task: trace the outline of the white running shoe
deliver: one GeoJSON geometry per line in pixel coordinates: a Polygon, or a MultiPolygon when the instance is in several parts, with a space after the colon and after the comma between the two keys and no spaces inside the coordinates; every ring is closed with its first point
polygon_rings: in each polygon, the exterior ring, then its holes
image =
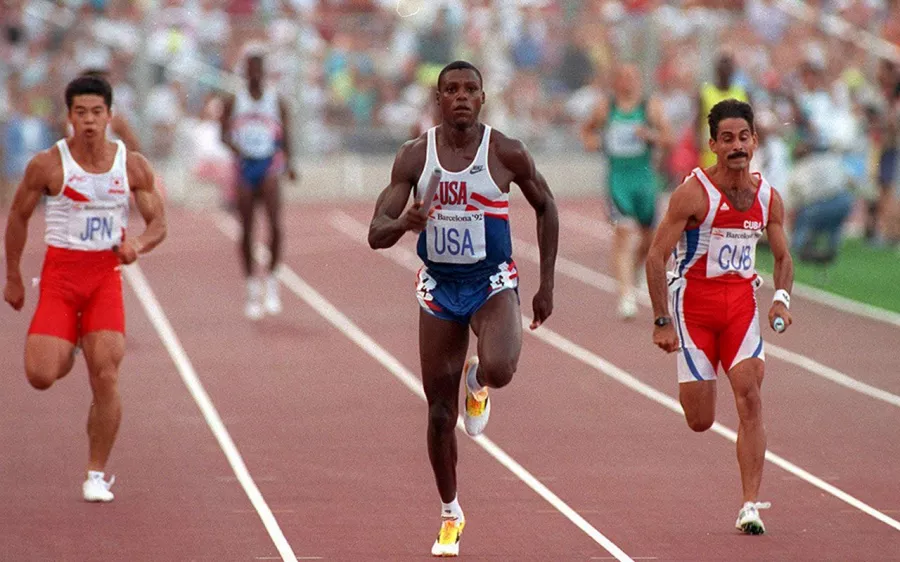
{"type": "Polygon", "coordinates": [[[249,278],[247,281],[247,300],[244,311],[245,316],[249,319],[255,321],[261,319],[264,315],[264,311],[262,303],[263,289],[261,281],[255,278],[249,278]]]}
{"type": "Polygon", "coordinates": [[[635,318],[638,312],[638,309],[636,299],[634,295],[630,295],[621,298],[618,307],[618,314],[621,319],[626,320],[630,320],[635,318]]]}
{"type": "Polygon", "coordinates": [[[459,555],[459,543],[461,535],[465,525],[465,519],[453,517],[442,517],[442,524],[437,537],[431,551],[432,556],[439,557],[455,557],[459,555]]]}
{"type": "Polygon", "coordinates": [[[467,383],[469,372],[478,367],[479,361],[477,356],[472,356],[467,361],[463,369],[462,376],[463,383],[466,389],[466,397],[464,413],[464,424],[466,432],[472,436],[477,436],[483,432],[489,420],[491,406],[487,387],[482,388],[479,392],[471,392],[467,383]]]}
{"type": "Polygon", "coordinates": [[[114,496],[110,489],[115,480],[115,475],[108,481],[104,480],[105,475],[104,472],[94,471],[88,471],[88,477],[83,484],[83,497],[86,502],[109,502],[113,500],[114,496]]]}
{"type": "Polygon", "coordinates": [[[274,275],[269,275],[266,280],[266,294],[264,306],[266,314],[277,315],[282,312],[282,305],[279,293],[279,285],[277,279],[274,275]]]}
{"type": "Polygon", "coordinates": [[[739,513],[736,523],[736,528],[746,534],[757,535],[765,534],[765,528],[758,511],[762,509],[767,509],[771,507],[770,502],[745,502],[739,513]]]}

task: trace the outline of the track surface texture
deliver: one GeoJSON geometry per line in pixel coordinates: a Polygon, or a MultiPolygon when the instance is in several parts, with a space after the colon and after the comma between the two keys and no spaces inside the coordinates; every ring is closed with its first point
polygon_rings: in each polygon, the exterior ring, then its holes
{"type": "MultiPolygon", "coordinates": [[[[127,352],[120,376],[125,418],[107,472],[117,474],[114,503],[86,504],[80,497],[87,443],[85,425],[90,396],[82,358],[71,374],[43,393],[29,387],[23,372],[23,340],[38,294],[29,286],[23,312],[0,311],[2,379],[0,550],[3,560],[426,560],[439,523],[439,503],[425,449],[426,406],[420,395],[412,235],[405,236],[394,251],[372,251],[364,240],[372,204],[314,204],[285,207],[285,256],[280,274],[284,313],[253,323],[243,317],[244,286],[238,265],[233,218],[221,212],[169,209],[170,238],[126,275],[127,352]],[[209,400],[204,410],[197,400],[197,387],[209,400]],[[163,338],[160,317],[172,328],[163,338]]],[[[900,559],[900,439],[900,328],[796,296],[792,306],[795,325],[782,336],[766,328],[767,358],[763,397],[769,452],[798,471],[767,461],[760,499],[773,503],[762,515],[769,533],[746,537],[733,528],[741,497],[734,443],[726,435],[738,426],[728,379],[720,377],[717,419],[723,430],[695,435],[671,406],[678,399],[674,359],[651,345],[651,311],[643,305],[635,322],[617,321],[603,208],[597,200],[560,200],[561,238],[554,313],[542,329],[525,333],[520,367],[511,385],[492,394],[493,415],[484,440],[459,437],[459,499],[468,519],[460,554],[466,560],[537,560],[832,561],[900,559]]],[[[538,278],[533,215],[522,197],[515,196],[511,216],[523,314],[529,319],[538,278]]],[[[23,263],[24,278],[38,277],[43,254],[42,219],[36,214],[23,263]]],[[[765,315],[773,292],[769,278],[759,297],[765,315]]]]}

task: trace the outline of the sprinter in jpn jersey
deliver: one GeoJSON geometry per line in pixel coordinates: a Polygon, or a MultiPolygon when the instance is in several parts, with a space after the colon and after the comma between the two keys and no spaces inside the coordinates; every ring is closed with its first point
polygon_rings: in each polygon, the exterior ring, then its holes
{"type": "Polygon", "coordinates": [[[757,502],[766,448],[760,393],[764,372],[764,353],[755,295],[760,282],[755,269],[756,244],[765,230],[775,260],[773,277],[776,291],[768,316],[770,326],[791,325],[789,306],[793,277],[793,267],[783,226],[784,210],[780,196],[760,175],[749,173],[749,163],[758,144],[751,105],[731,98],[714,105],[709,115],[710,149],[717,155],[717,163],[706,169],[697,168],[673,193],[668,209],[656,233],[646,265],[648,283],[655,319],[653,342],[667,352],[680,352],[677,359],[680,402],[690,429],[700,432],[711,428],[715,417],[717,371],[720,364],[728,377],[735,395],[739,420],[737,450],[744,500],[735,526],[746,534],[761,534],[766,531],[757,510],[769,505],[757,502]],[[666,260],[675,249],[675,269],[666,275],[666,260]]]}
{"type": "Polygon", "coordinates": [[[17,311],[24,306],[25,292],[20,266],[30,218],[42,197],[46,197],[46,254],[40,280],[40,296],[25,344],[25,373],[30,384],[41,391],[49,388],[73,368],[77,341],[83,347],[93,396],[88,418],[89,458],[82,490],[85,501],[109,502],[114,498],[104,472],[122,416],[118,385],[119,367],[125,352],[125,325],[120,264],[129,264],[158,245],[167,234],[162,200],[154,185],[154,174],[147,160],[139,153],[127,150],[123,141],[110,142],[106,137],[113,92],[103,77],[88,75],[75,78],[66,88],[65,99],[74,134],[35,156],[29,163],[10,210],[6,231],[7,281],[3,298],[17,311]],[[144,232],[132,238],[125,237],[129,205],[131,195],[146,224],[144,232]]]}
{"type": "Polygon", "coordinates": [[[512,256],[509,222],[509,191],[511,183],[517,184],[536,213],[540,264],[540,286],[533,300],[533,330],[552,313],[554,269],[558,240],[558,217],[553,195],[524,145],[481,123],[478,117],[484,98],[481,74],[472,64],[457,60],[440,72],[435,95],[443,117],[440,124],[402,146],[395,160],[389,186],[379,195],[368,236],[372,249],[392,247],[409,230],[419,233],[418,253],[424,263],[417,276],[416,295],[420,304],[419,345],[424,389],[428,403],[428,451],[442,503],[441,528],[431,550],[434,556],[457,556],[465,519],[457,498],[457,444],[454,430],[457,418],[460,380],[465,379],[466,399],[464,418],[467,433],[478,436],[485,428],[491,408],[487,389],[507,386],[516,370],[522,341],[517,272],[512,256]],[[440,184],[433,201],[417,202],[434,169],[440,170],[440,184]],[[470,327],[477,336],[477,354],[466,361],[470,327]],[[412,193],[416,202],[407,207],[412,193]]]}

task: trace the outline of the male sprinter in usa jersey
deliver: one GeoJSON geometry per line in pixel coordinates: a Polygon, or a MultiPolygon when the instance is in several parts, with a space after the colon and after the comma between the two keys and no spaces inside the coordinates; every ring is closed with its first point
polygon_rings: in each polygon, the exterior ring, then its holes
{"type": "Polygon", "coordinates": [[[282,309],[275,272],[281,257],[282,241],[282,201],[279,175],[285,167],[289,178],[293,182],[296,178],[292,155],[288,107],[273,85],[265,84],[264,53],[261,46],[253,45],[247,48],[245,61],[246,85],[225,100],[221,120],[223,141],[232,151],[235,156],[238,169],[237,178],[237,204],[242,230],[240,250],[247,287],[246,318],[259,321],[265,314],[278,315],[282,309]],[[264,283],[254,275],[253,236],[256,203],[262,201],[268,221],[270,258],[264,283]]]}
{"type": "Polygon", "coordinates": [[[113,91],[102,77],[86,75],[77,78],[68,84],[65,94],[73,135],[31,159],[11,207],[6,231],[7,279],[3,298],[16,310],[21,310],[26,295],[19,265],[27,237],[28,223],[42,196],[46,196],[46,255],[40,279],[40,296],[25,344],[25,370],[28,381],[38,390],[46,390],[73,368],[75,343],[81,338],[93,396],[88,417],[89,455],[86,479],[82,487],[85,501],[108,502],[114,499],[104,472],[122,416],[118,387],[119,367],[125,352],[125,323],[119,264],[130,264],[162,242],[167,232],[162,201],[154,185],[154,173],[143,155],[127,149],[122,141],[110,142],[106,137],[113,91]],[[125,239],[130,195],[146,223],[145,231],[137,237],[125,239]]]}
{"type": "Polygon", "coordinates": [[[394,246],[408,230],[419,233],[417,252],[424,263],[417,276],[417,296],[419,303],[419,348],[424,389],[429,406],[427,439],[429,456],[442,502],[442,525],[431,552],[436,556],[457,556],[465,518],[457,498],[457,445],[455,431],[461,378],[466,382],[465,429],[471,436],[482,433],[490,415],[488,388],[500,388],[511,382],[520,354],[522,339],[517,270],[512,258],[509,219],[509,192],[511,183],[517,184],[536,213],[540,263],[540,286],[534,297],[532,330],[541,325],[552,313],[555,258],[558,244],[558,215],[553,196],[524,145],[479,122],[479,113],[485,98],[481,73],[469,62],[459,61],[447,65],[438,76],[436,99],[442,113],[441,123],[400,147],[392,169],[390,185],[379,196],[369,231],[369,245],[376,249],[394,246]],[[432,201],[418,202],[434,169],[440,169],[440,186],[432,201]],[[470,327],[477,338],[477,355],[466,361],[470,327]],[[412,192],[415,203],[407,207],[412,192]]]}
{"type": "Polygon", "coordinates": [[[739,417],[737,448],[744,502],[735,525],[746,534],[761,534],[766,531],[757,510],[769,505],[757,502],[766,448],[766,438],[761,406],[761,385],[764,375],[764,354],[755,292],[761,282],[755,270],[756,245],[765,230],[775,260],[774,271],[775,296],[767,317],[774,330],[782,321],[785,327],[791,325],[789,307],[793,278],[793,266],[783,226],[784,208],[780,195],[758,174],[751,174],[748,167],[758,143],[751,105],[731,98],[714,105],[709,114],[710,146],[718,161],[708,169],[697,168],[675,191],[652,244],[645,269],[655,318],[653,342],[667,352],[681,351],[677,359],[680,402],[690,429],[700,432],[710,429],[715,419],[717,369],[720,363],[731,384],[739,417]],[[677,245],[676,265],[667,282],[666,261],[677,245]]]}

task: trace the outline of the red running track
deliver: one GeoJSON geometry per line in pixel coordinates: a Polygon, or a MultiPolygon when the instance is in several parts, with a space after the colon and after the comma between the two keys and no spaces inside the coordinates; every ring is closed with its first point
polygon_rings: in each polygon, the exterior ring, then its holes
{"type": "MultiPolygon", "coordinates": [[[[253,324],[242,317],[243,290],[234,243],[222,231],[217,213],[171,209],[169,240],[139,265],[212,402],[291,551],[299,559],[348,560],[426,559],[438,525],[439,504],[424,446],[426,406],[398,378],[287,287],[283,288],[284,314],[253,324]]],[[[570,353],[578,345],[667,396],[676,396],[674,361],[650,344],[649,312],[643,308],[637,322],[624,324],[614,320],[615,296],[558,272],[555,312],[545,327],[572,343],[562,350],[528,334],[514,384],[494,394],[494,414],[486,435],[593,527],[634,560],[900,560],[900,531],[768,462],[761,497],[774,505],[763,513],[769,535],[744,537],[732,527],[741,500],[734,444],[716,433],[693,434],[674,412],[627,387],[570,353]]],[[[2,311],[3,415],[0,436],[4,451],[0,549],[8,560],[275,560],[283,557],[238,479],[132,288],[127,288],[128,349],[121,379],[126,418],[108,470],[118,476],[112,505],[87,505],[79,497],[86,447],[84,425],[89,396],[83,363],[47,393],[29,388],[22,372],[22,345],[37,293],[30,290],[24,312],[2,311]]],[[[770,450],[894,520],[900,519],[899,448],[896,438],[900,408],[850,390],[769,355],[763,395],[770,450]]],[[[371,208],[367,204],[288,206],[285,265],[407,370],[417,374],[417,314],[412,272],[344,231],[366,225],[371,208]]],[[[602,560],[613,556],[476,443],[460,434],[460,497],[468,522],[460,552],[469,560],[602,560]]],[[[796,298],[794,328],[772,342],[890,393],[899,394],[900,329],[796,298]]],[[[560,256],[607,275],[606,244],[563,223],[560,256]]],[[[517,238],[534,245],[533,221],[523,200],[514,198],[513,231],[517,238]]],[[[517,254],[525,315],[538,280],[536,264],[517,254]]],[[[38,276],[42,251],[37,220],[23,266],[25,277],[38,276]]],[[[563,218],[571,211],[601,221],[601,207],[588,200],[561,201],[563,218]]],[[[737,428],[731,392],[722,380],[718,420],[727,427],[737,428]]],[[[407,251],[414,247],[410,236],[399,244],[407,251]]]]}

